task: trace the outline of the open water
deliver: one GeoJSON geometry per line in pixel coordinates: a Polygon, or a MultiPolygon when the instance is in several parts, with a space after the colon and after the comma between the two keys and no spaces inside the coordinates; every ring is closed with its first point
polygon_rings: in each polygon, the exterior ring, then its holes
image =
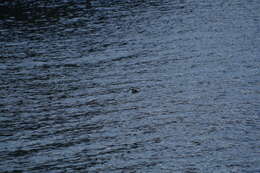
{"type": "Polygon", "coordinates": [[[90,2],[83,0],[40,1],[24,0],[7,1],[3,0],[0,3],[0,172],[11,173],[20,173],[111,172],[119,173],[123,172],[184,173],[260,173],[260,0],[94,0],[90,2]]]}

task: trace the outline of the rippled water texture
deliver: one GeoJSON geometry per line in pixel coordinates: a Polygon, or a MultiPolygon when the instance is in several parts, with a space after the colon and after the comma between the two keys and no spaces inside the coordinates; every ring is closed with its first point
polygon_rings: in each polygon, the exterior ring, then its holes
{"type": "Polygon", "coordinates": [[[260,167],[260,0],[109,0],[94,0],[90,2],[83,0],[44,1],[22,0],[9,1],[1,0],[0,6],[0,172],[18,173],[113,172],[221,173],[260,173],[260,167]]]}

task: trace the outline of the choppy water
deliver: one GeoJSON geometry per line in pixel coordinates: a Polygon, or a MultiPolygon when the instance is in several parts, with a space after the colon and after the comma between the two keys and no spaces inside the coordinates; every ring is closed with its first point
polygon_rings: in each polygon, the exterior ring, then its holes
{"type": "Polygon", "coordinates": [[[93,0],[90,4],[82,0],[73,0],[45,2],[30,0],[19,5],[5,1],[0,1],[0,172],[62,173],[67,172],[135,172],[220,173],[260,173],[260,12],[260,0],[219,0],[93,0]],[[136,89],[138,93],[132,93],[132,88],[136,89]]]}

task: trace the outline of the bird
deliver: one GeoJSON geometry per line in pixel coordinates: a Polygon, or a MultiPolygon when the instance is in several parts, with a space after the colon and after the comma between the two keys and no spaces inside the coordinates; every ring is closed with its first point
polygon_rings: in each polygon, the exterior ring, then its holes
{"type": "Polygon", "coordinates": [[[130,90],[132,94],[136,94],[137,93],[141,91],[139,90],[141,89],[137,88],[132,87],[131,89],[130,87],[130,90]]]}

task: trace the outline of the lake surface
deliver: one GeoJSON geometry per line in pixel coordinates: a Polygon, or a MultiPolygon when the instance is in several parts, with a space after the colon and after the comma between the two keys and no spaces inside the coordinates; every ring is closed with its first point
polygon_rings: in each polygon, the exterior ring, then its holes
{"type": "Polygon", "coordinates": [[[0,2],[0,172],[19,173],[109,172],[198,173],[260,173],[260,167],[260,0],[218,0],[95,0],[88,2],[84,0],[40,1],[25,0],[13,3],[6,1],[0,2]]]}

